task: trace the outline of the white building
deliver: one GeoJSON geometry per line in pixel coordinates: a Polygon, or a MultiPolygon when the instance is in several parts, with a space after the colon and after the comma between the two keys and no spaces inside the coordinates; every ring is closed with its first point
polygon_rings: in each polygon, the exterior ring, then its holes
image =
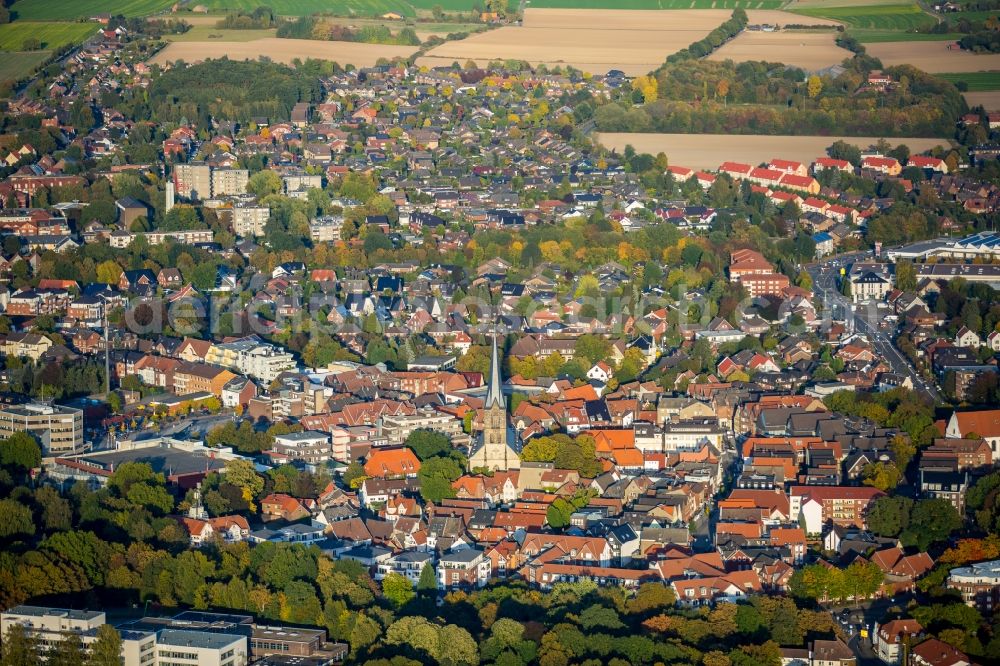
{"type": "Polygon", "coordinates": [[[434,566],[432,553],[417,551],[404,551],[378,563],[375,575],[375,580],[380,581],[392,572],[403,576],[410,580],[412,584],[416,586],[425,565],[434,566]]]}
{"type": "Polygon", "coordinates": [[[342,229],[344,220],[343,216],[321,216],[310,222],[310,235],[311,239],[314,243],[323,242],[333,242],[341,240],[342,229]]]}
{"type": "Polygon", "coordinates": [[[275,436],[273,450],[292,459],[314,464],[329,461],[332,454],[330,435],[319,431],[304,431],[275,436]]]}
{"type": "Polygon", "coordinates": [[[156,642],[156,664],[166,666],[243,666],[247,664],[249,659],[248,637],[240,635],[171,629],[164,629],[158,632],[156,642]]]}

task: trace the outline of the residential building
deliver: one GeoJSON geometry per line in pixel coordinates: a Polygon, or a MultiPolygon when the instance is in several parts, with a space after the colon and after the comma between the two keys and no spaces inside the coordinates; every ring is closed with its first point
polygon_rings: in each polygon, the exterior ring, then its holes
{"type": "Polygon", "coordinates": [[[1000,560],[992,560],[950,570],[946,585],[947,587],[958,591],[967,605],[978,608],[983,613],[992,614],[1000,603],[1000,560]]]}
{"type": "Polygon", "coordinates": [[[441,555],[437,565],[438,583],[440,589],[465,588],[477,588],[485,586],[491,576],[491,561],[482,550],[474,549],[465,549],[441,555]]]}
{"type": "Polygon", "coordinates": [[[877,628],[874,635],[874,648],[877,656],[884,663],[890,666],[897,666],[901,664],[905,646],[915,645],[923,633],[923,626],[916,619],[897,619],[885,623],[877,628]]]}
{"type": "Polygon", "coordinates": [[[274,452],[295,461],[300,461],[313,464],[322,464],[331,459],[331,447],[329,434],[316,431],[303,431],[276,435],[273,447],[274,452]]]}
{"type": "Polygon", "coordinates": [[[246,169],[230,169],[216,168],[211,170],[211,196],[215,197],[228,196],[238,196],[246,193],[249,176],[249,171],[246,169]]]}
{"type": "Polygon", "coordinates": [[[174,166],[173,177],[176,195],[187,199],[196,200],[206,199],[212,197],[212,190],[211,167],[204,163],[179,163],[174,166]]]}
{"type": "Polygon", "coordinates": [[[232,224],[233,232],[239,236],[264,236],[265,228],[270,216],[270,209],[266,206],[262,206],[250,204],[238,204],[232,210],[232,224]]]}

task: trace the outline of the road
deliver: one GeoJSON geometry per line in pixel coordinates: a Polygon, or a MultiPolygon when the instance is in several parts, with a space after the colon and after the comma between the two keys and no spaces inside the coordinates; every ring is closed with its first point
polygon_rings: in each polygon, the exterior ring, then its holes
{"type": "Polygon", "coordinates": [[[892,598],[882,598],[856,603],[841,604],[837,603],[823,605],[832,615],[848,635],[847,643],[857,658],[857,666],[884,666],[875,654],[872,642],[874,627],[886,618],[892,607],[905,608],[913,598],[909,592],[892,598]],[[861,629],[868,629],[868,635],[865,639],[861,637],[861,629]]]}
{"type": "Polygon", "coordinates": [[[943,400],[936,386],[931,382],[926,381],[905,356],[898,350],[889,334],[879,328],[883,315],[877,307],[859,307],[855,310],[851,301],[839,291],[837,284],[841,268],[866,257],[864,252],[835,257],[824,261],[805,266],[812,279],[814,292],[821,296],[826,308],[832,312],[843,313],[833,318],[853,318],[855,331],[869,340],[878,356],[888,364],[893,372],[910,378],[915,389],[936,403],[943,400]]]}

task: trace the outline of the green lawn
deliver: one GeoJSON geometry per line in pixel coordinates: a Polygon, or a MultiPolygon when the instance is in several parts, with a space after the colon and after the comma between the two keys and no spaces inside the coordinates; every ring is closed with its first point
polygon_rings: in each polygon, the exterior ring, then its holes
{"type": "Polygon", "coordinates": [[[35,51],[33,52],[5,52],[0,55],[0,81],[19,80],[29,75],[44,61],[49,57],[50,51],[35,51]]]}
{"type": "Polygon", "coordinates": [[[960,81],[965,81],[968,85],[968,90],[972,92],[991,91],[1000,90],[1000,71],[995,72],[983,72],[949,73],[935,74],[934,76],[947,80],[953,83],[960,81]]]}
{"type": "Polygon", "coordinates": [[[540,8],[621,9],[731,9],[737,8],[754,9],[777,9],[784,4],[783,0],[531,0],[530,7],[540,8]]]}
{"type": "Polygon", "coordinates": [[[98,27],[96,23],[27,22],[23,21],[18,21],[8,24],[0,25],[0,51],[22,51],[25,40],[32,38],[38,39],[43,49],[56,49],[69,44],[79,43],[97,32],[98,27]]]}
{"type": "Polygon", "coordinates": [[[104,13],[119,14],[131,17],[149,15],[171,7],[175,0],[16,0],[10,8],[17,20],[67,20],[91,17],[96,14],[104,13]]]}
{"type": "Polygon", "coordinates": [[[855,6],[843,7],[818,7],[794,8],[789,11],[799,14],[838,21],[853,29],[876,31],[891,31],[904,32],[935,25],[935,19],[921,10],[917,4],[896,4],[890,5],[855,6]]]}
{"type": "Polygon", "coordinates": [[[960,33],[944,33],[940,34],[926,33],[910,33],[894,31],[860,30],[852,29],[849,34],[863,43],[889,42],[906,41],[958,41],[963,35],[960,33]]]}

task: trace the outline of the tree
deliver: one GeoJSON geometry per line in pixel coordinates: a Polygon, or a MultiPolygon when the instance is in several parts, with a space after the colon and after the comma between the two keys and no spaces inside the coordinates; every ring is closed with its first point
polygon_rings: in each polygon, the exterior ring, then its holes
{"type": "Polygon", "coordinates": [[[97,639],[91,644],[89,656],[87,660],[87,666],[119,666],[121,662],[121,650],[122,644],[120,635],[113,625],[105,624],[99,627],[97,631],[97,639]]]}
{"type": "Polygon", "coordinates": [[[32,535],[35,531],[34,520],[30,509],[14,499],[2,499],[0,503],[0,538],[6,539],[32,535]]]}
{"type": "Polygon", "coordinates": [[[650,611],[672,608],[677,599],[672,588],[663,583],[642,583],[633,598],[628,601],[626,609],[629,614],[641,614],[650,611]]]}
{"type": "Polygon", "coordinates": [[[278,194],[282,191],[282,181],[280,176],[275,172],[271,170],[263,170],[252,175],[249,179],[247,185],[247,190],[261,198],[269,195],[278,194]]]}
{"type": "Polygon", "coordinates": [[[896,284],[899,289],[903,291],[911,291],[915,290],[917,285],[916,272],[913,262],[909,260],[900,260],[895,264],[896,272],[896,284]]]}
{"type": "Polygon", "coordinates": [[[7,468],[16,468],[25,471],[39,467],[41,463],[41,450],[36,440],[29,434],[18,431],[5,440],[0,441],[0,466],[7,468]]]}
{"type": "Polygon", "coordinates": [[[440,628],[438,632],[438,663],[457,666],[464,665],[474,666],[479,663],[479,654],[478,647],[475,641],[467,630],[454,624],[449,624],[440,628]]]}
{"type": "Polygon", "coordinates": [[[227,482],[241,489],[245,501],[253,508],[252,501],[263,491],[265,484],[264,479],[257,473],[253,463],[244,459],[234,459],[227,462],[225,470],[225,478],[227,482]]]}
{"type": "Polygon", "coordinates": [[[456,490],[450,485],[462,475],[462,469],[454,458],[434,457],[422,463],[418,474],[420,481],[420,491],[423,498],[429,502],[439,502],[444,499],[456,497],[456,490]]]}
{"type": "Polygon", "coordinates": [[[19,623],[12,623],[3,635],[3,650],[0,659],[0,666],[27,666],[38,662],[39,641],[19,623]]]}
{"type": "Polygon", "coordinates": [[[101,283],[116,284],[121,276],[122,270],[118,263],[109,259],[98,264],[96,268],[96,273],[97,281],[101,283]]]}
{"type": "Polygon", "coordinates": [[[446,456],[455,451],[449,438],[442,433],[431,430],[420,429],[414,431],[406,438],[405,445],[423,462],[434,456],[446,456]]]}
{"type": "Polygon", "coordinates": [[[918,501],[914,506],[911,512],[909,525],[900,536],[901,541],[906,545],[915,545],[921,550],[926,550],[931,545],[945,540],[962,526],[962,519],[955,507],[945,499],[931,498],[918,501]]]}
{"type": "Polygon", "coordinates": [[[55,644],[48,654],[46,664],[57,666],[84,666],[85,654],[82,642],[78,634],[70,632],[65,634],[63,638],[55,644]]]}
{"type": "Polygon", "coordinates": [[[873,503],[867,518],[868,526],[873,532],[882,536],[891,537],[897,536],[909,526],[913,500],[905,497],[894,497],[884,496],[876,499],[873,503]]]}
{"type": "Polygon", "coordinates": [[[435,570],[429,561],[423,565],[416,589],[419,594],[426,596],[431,595],[437,591],[437,579],[435,570]]]}
{"type": "Polygon", "coordinates": [[[413,586],[408,578],[395,572],[390,572],[382,581],[382,592],[384,597],[391,602],[398,608],[403,606],[415,597],[413,586]]]}
{"type": "Polygon", "coordinates": [[[823,87],[822,79],[816,75],[812,75],[808,78],[807,85],[807,90],[809,98],[814,99],[818,97],[822,91],[823,87]]]}

